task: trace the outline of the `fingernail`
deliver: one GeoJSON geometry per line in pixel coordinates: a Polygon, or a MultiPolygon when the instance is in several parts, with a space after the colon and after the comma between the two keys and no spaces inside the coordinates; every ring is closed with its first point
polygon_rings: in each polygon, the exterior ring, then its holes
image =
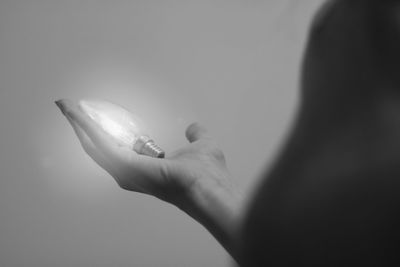
{"type": "Polygon", "coordinates": [[[57,100],[56,102],[55,100],[55,103],[59,108],[64,115],[66,115],[65,112],[65,110],[61,100],[57,100]]]}

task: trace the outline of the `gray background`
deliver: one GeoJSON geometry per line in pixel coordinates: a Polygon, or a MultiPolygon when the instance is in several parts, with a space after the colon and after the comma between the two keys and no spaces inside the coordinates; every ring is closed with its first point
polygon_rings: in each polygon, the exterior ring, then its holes
{"type": "Polygon", "coordinates": [[[321,0],[229,1],[202,0],[196,1],[64,1],[0,0],[0,266],[230,266],[231,259],[204,228],[176,208],[151,197],[124,191],[83,152],[69,125],[52,102],[59,98],[103,98],[119,103],[136,112],[147,122],[151,135],[169,152],[185,144],[184,129],[191,121],[199,121],[208,127],[226,153],[227,161],[237,183],[247,191],[251,190],[282,142],[296,109],[299,66],[311,17],[321,0]]]}

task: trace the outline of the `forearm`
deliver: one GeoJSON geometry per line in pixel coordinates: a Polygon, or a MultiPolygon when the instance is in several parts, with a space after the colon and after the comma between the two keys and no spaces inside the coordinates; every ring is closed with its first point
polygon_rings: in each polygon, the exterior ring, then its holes
{"type": "Polygon", "coordinates": [[[234,185],[224,185],[218,184],[212,181],[208,181],[194,184],[188,192],[185,197],[177,206],[205,227],[218,241],[237,262],[238,260],[238,245],[239,233],[244,213],[245,202],[242,193],[234,185]]]}

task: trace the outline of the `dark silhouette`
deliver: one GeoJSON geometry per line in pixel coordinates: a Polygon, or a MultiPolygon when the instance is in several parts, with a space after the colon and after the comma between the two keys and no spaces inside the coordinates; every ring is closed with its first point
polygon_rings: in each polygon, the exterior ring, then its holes
{"type": "Polygon", "coordinates": [[[271,172],[266,177],[251,206],[244,228],[244,260],[246,266],[269,266],[279,264],[305,265],[320,264],[337,266],[374,264],[380,266],[390,263],[399,262],[400,218],[400,44],[400,1],[366,0],[339,0],[327,2],[322,8],[312,26],[302,69],[301,99],[297,121],[288,141],[271,172]]]}

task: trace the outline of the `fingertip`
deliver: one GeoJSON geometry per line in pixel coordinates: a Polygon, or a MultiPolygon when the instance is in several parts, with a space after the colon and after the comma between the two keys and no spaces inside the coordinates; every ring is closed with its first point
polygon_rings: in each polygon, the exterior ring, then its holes
{"type": "Polygon", "coordinates": [[[78,105],[78,104],[68,99],[64,99],[60,101],[65,115],[75,121],[86,131],[88,126],[89,123],[90,125],[89,118],[87,116],[78,105]]]}
{"type": "Polygon", "coordinates": [[[196,122],[191,124],[187,127],[185,134],[189,142],[193,142],[198,140],[204,138],[208,137],[208,132],[206,128],[202,125],[196,122]]]}
{"type": "Polygon", "coordinates": [[[64,113],[63,110],[61,102],[61,100],[56,100],[58,101],[54,101],[54,102],[60,110],[64,113]]]}
{"type": "Polygon", "coordinates": [[[70,112],[71,109],[73,108],[74,104],[71,100],[67,99],[60,99],[56,101],[55,102],[55,103],[59,108],[63,114],[67,116],[70,112]]]}
{"type": "Polygon", "coordinates": [[[64,104],[63,105],[64,100],[62,99],[58,99],[60,100],[57,100],[54,102],[61,111],[63,114],[64,115],[65,115],[65,111],[64,104]]]}

